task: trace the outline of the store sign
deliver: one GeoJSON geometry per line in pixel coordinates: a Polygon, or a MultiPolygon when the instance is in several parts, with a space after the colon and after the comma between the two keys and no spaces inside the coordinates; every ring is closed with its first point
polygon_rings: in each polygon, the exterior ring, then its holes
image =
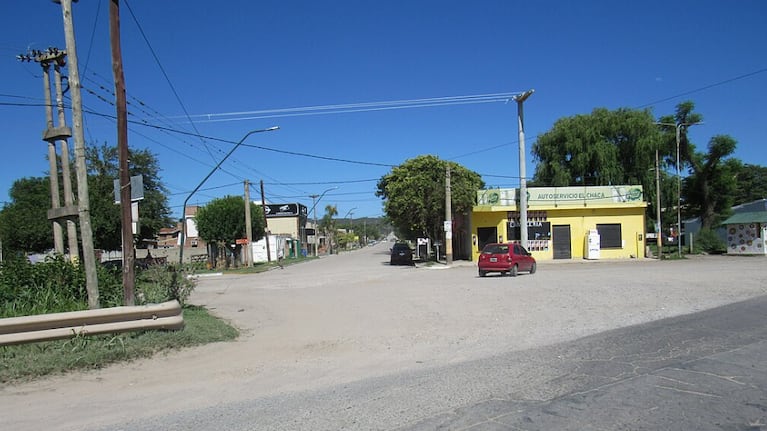
{"type": "Polygon", "coordinates": [[[300,215],[305,217],[307,214],[307,207],[303,205],[295,203],[291,203],[289,204],[267,204],[264,209],[266,217],[295,217],[300,215]]]}
{"type": "MultiPolygon", "coordinates": [[[[527,202],[529,206],[553,204],[559,206],[593,204],[633,203],[642,202],[644,198],[642,186],[619,185],[615,186],[560,187],[537,187],[527,188],[527,202]]],[[[492,189],[478,191],[477,198],[478,205],[517,206],[518,189],[492,189]]]]}

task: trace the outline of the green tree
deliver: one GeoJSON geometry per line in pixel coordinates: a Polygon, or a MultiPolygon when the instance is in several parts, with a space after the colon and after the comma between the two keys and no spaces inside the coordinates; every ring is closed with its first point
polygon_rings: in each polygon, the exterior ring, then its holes
{"type": "MultiPolygon", "coordinates": [[[[121,248],[121,221],[120,206],[115,203],[114,182],[119,176],[119,154],[117,148],[105,144],[100,146],[87,146],[86,157],[89,173],[88,178],[92,229],[94,238],[94,247],[113,251],[121,248]]],[[[144,190],[144,199],[139,202],[139,229],[138,240],[155,238],[160,229],[172,224],[167,198],[169,192],[161,182],[159,165],[155,155],[147,150],[129,150],[129,170],[131,176],[142,175],[144,190]]]]}
{"type": "Polygon", "coordinates": [[[736,181],[737,185],[734,197],[734,201],[735,205],[751,202],[759,199],[763,199],[767,198],[767,167],[749,164],[740,164],[736,169],[736,181]]]}
{"type": "Polygon", "coordinates": [[[539,136],[531,149],[534,159],[537,163],[533,180],[530,185],[555,186],[629,184],[642,184],[646,190],[653,188],[654,174],[654,154],[660,142],[660,133],[651,112],[647,110],[620,109],[613,111],[598,107],[590,115],[579,115],[558,120],[551,130],[539,136]]]}
{"type": "MultiPolygon", "coordinates": [[[[235,239],[246,238],[246,230],[244,209],[245,205],[244,200],[241,196],[226,196],[214,200],[198,210],[195,219],[200,238],[208,242],[216,245],[217,250],[226,250],[228,245],[235,244],[235,239]]],[[[262,208],[250,202],[251,227],[253,236],[250,240],[257,241],[261,239],[265,229],[262,208]]],[[[234,252],[236,256],[241,252],[241,245],[236,245],[234,252]]],[[[220,258],[225,256],[225,252],[218,253],[220,258]]]]}
{"type": "Polygon", "coordinates": [[[700,153],[696,152],[692,154],[691,167],[692,174],[683,180],[683,196],[685,197],[686,211],[689,215],[700,217],[701,223],[701,229],[709,229],[713,228],[731,213],[731,208],[734,202],[734,194],[737,188],[737,182],[736,177],[740,164],[739,160],[727,158],[735,151],[737,143],[733,138],[725,135],[717,135],[710,140],[707,153],[700,153]]]}
{"type": "Polygon", "coordinates": [[[50,182],[47,177],[31,177],[16,180],[13,184],[9,193],[11,201],[0,212],[0,236],[5,253],[16,252],[28,253],[33,252],[43,252],[53,248],[53,234],[52,223],[47,218],[47,210],[51,207],[50,182]]]}
{"type": "MultiPolygon", "coordinates": [[[[742,163],[730,157],[734,153],[737,143],[732,137],[725,135],[714,136],[709,141],[706,153],[698,152],[695,146],[688,138],[687,129],[694,124],[702,122],[703,118],[701,114],[694,112],[695,104],[691,101],[686,101],[677,105],[674,115],[661,117],[660,122],[679,125],[679,171],[687,170],[689,174],[682,182],[682,209],[686,216],[699,217],[701,221],[701,229],[711,229],[730,214],[732,205],[735,201],[734,195],[737,189],[737,174],[742,163]]],[[[666,130],[665,147],[674,150],[669,158],[669,164],[675,165],[676,149],[676,126],[664,126],[666,130]]]]}
{"type": "Polygon", "coordinates": [[[325,234],[328,249],[331,254],[334,248],[334,244],[336,239],[336,220],[333,218],[338,214],[337,207],[333,205],[326,205],[325,209],[325,213],[322,218],[319,222],[319,226],[325,234]]]}
{"type": "Polygon", "coordinates": [[[384,211],[394,227],[400,234],[409,238],[426,237],[435,240],[441,237],[445,215],[446,169],[449,165],[451,178],[451,207],[454,214],[470,212],[476,201],[476,192],[485,186],[480,175],[453,162],[444,161],[432,155],[424,155],[408,160],[378,180],[376,195],[384,200],[384,211]]]}

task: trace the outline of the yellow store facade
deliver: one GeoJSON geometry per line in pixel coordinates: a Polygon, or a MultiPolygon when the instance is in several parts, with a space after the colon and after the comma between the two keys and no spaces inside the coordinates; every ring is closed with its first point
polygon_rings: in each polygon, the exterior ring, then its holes
{"type": "MultiPolygon", "coordinates": [[[[562,259],[616,259],[645,257],[645,213],[647,205],[645,201],[642,186],[623,185],[619,186],[557,187],[527,187],[527,215],[528,249],[537,260],[562,259]]],[[[472,260],[476,261],[483,246],[488,243],[520,241],[519,189],[480,189],[471,217],[471,230],[472,260]]]]}

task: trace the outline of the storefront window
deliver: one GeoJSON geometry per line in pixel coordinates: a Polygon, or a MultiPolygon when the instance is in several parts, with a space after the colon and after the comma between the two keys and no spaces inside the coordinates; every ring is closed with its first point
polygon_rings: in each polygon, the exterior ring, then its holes
{"type": "Polygon", "coordinates": [[[600,236],[600,249],[618,248],[622,248],[622,241],[621,224],[615,223],[617,224],[596,224],[597,230],[600,236]]]}

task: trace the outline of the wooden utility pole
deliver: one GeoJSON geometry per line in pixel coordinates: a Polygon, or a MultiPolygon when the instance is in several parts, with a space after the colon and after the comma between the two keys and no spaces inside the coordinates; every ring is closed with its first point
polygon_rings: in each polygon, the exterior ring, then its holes
{"type": "Polygon", "coordinates": [[[267,256],[267,263],[271,262],[271,256],[269,240],[269,232],[267,216],[267,210],[265,205],[265,201],[264,188],[263,180],[260,180],[260,188],[261,194],[262,208],[264,216],[264,225],[265,223],[264,232],[264,236],[266,244],[267,256]]]}
{"type": "Polygon", "coordinates": [[[113,75],[115,90],[117,118],[117,138],[119,158],[120,211],[121,209],[123,272],[124,305],[129,306],[134,305],[135,272],[134,263],[134,244],[132,228],[131,197],[131,188],[129,166],[129,153],[127,131],[127,103],[121,52],[120,35],[119,0],[110,0],[110,37],[113,75]]]}
{"type": "Polygon", "coordinates": [[[72,123],[74,143],[78,195],[78,211],[83,249],[83,256],[89,305],[91,309],[99,308],[99,293],[92,228],[91,224],[84,137],[82,109],[82,99],[72,13],[72,0],[60,0],[62,11],[67,52],[69,59],[69,82],[71,91],[72,109],[72,123]]]}
{"type": "Polygon", "coordinates": [[[244,256],[246,260],[246,267],[252,267],[253,261],[251,254],[252,228],[251,224],[250,197],[249,186],[249,182],[247,179],[244,181],[245,205],[245,225],[246,237],[247,241],[244,245],[244,256]]]}
{"type": "Polygon", "coordinates": [[[445,221],[444,225],[445,235],[445,242],[446,264],[451,265],[453,261],[452,232],[452,219],[451,186],[451,175],[450,166],[446,165],[446,170],[445,201],[446,201],[445,212],[445,221]]]}

